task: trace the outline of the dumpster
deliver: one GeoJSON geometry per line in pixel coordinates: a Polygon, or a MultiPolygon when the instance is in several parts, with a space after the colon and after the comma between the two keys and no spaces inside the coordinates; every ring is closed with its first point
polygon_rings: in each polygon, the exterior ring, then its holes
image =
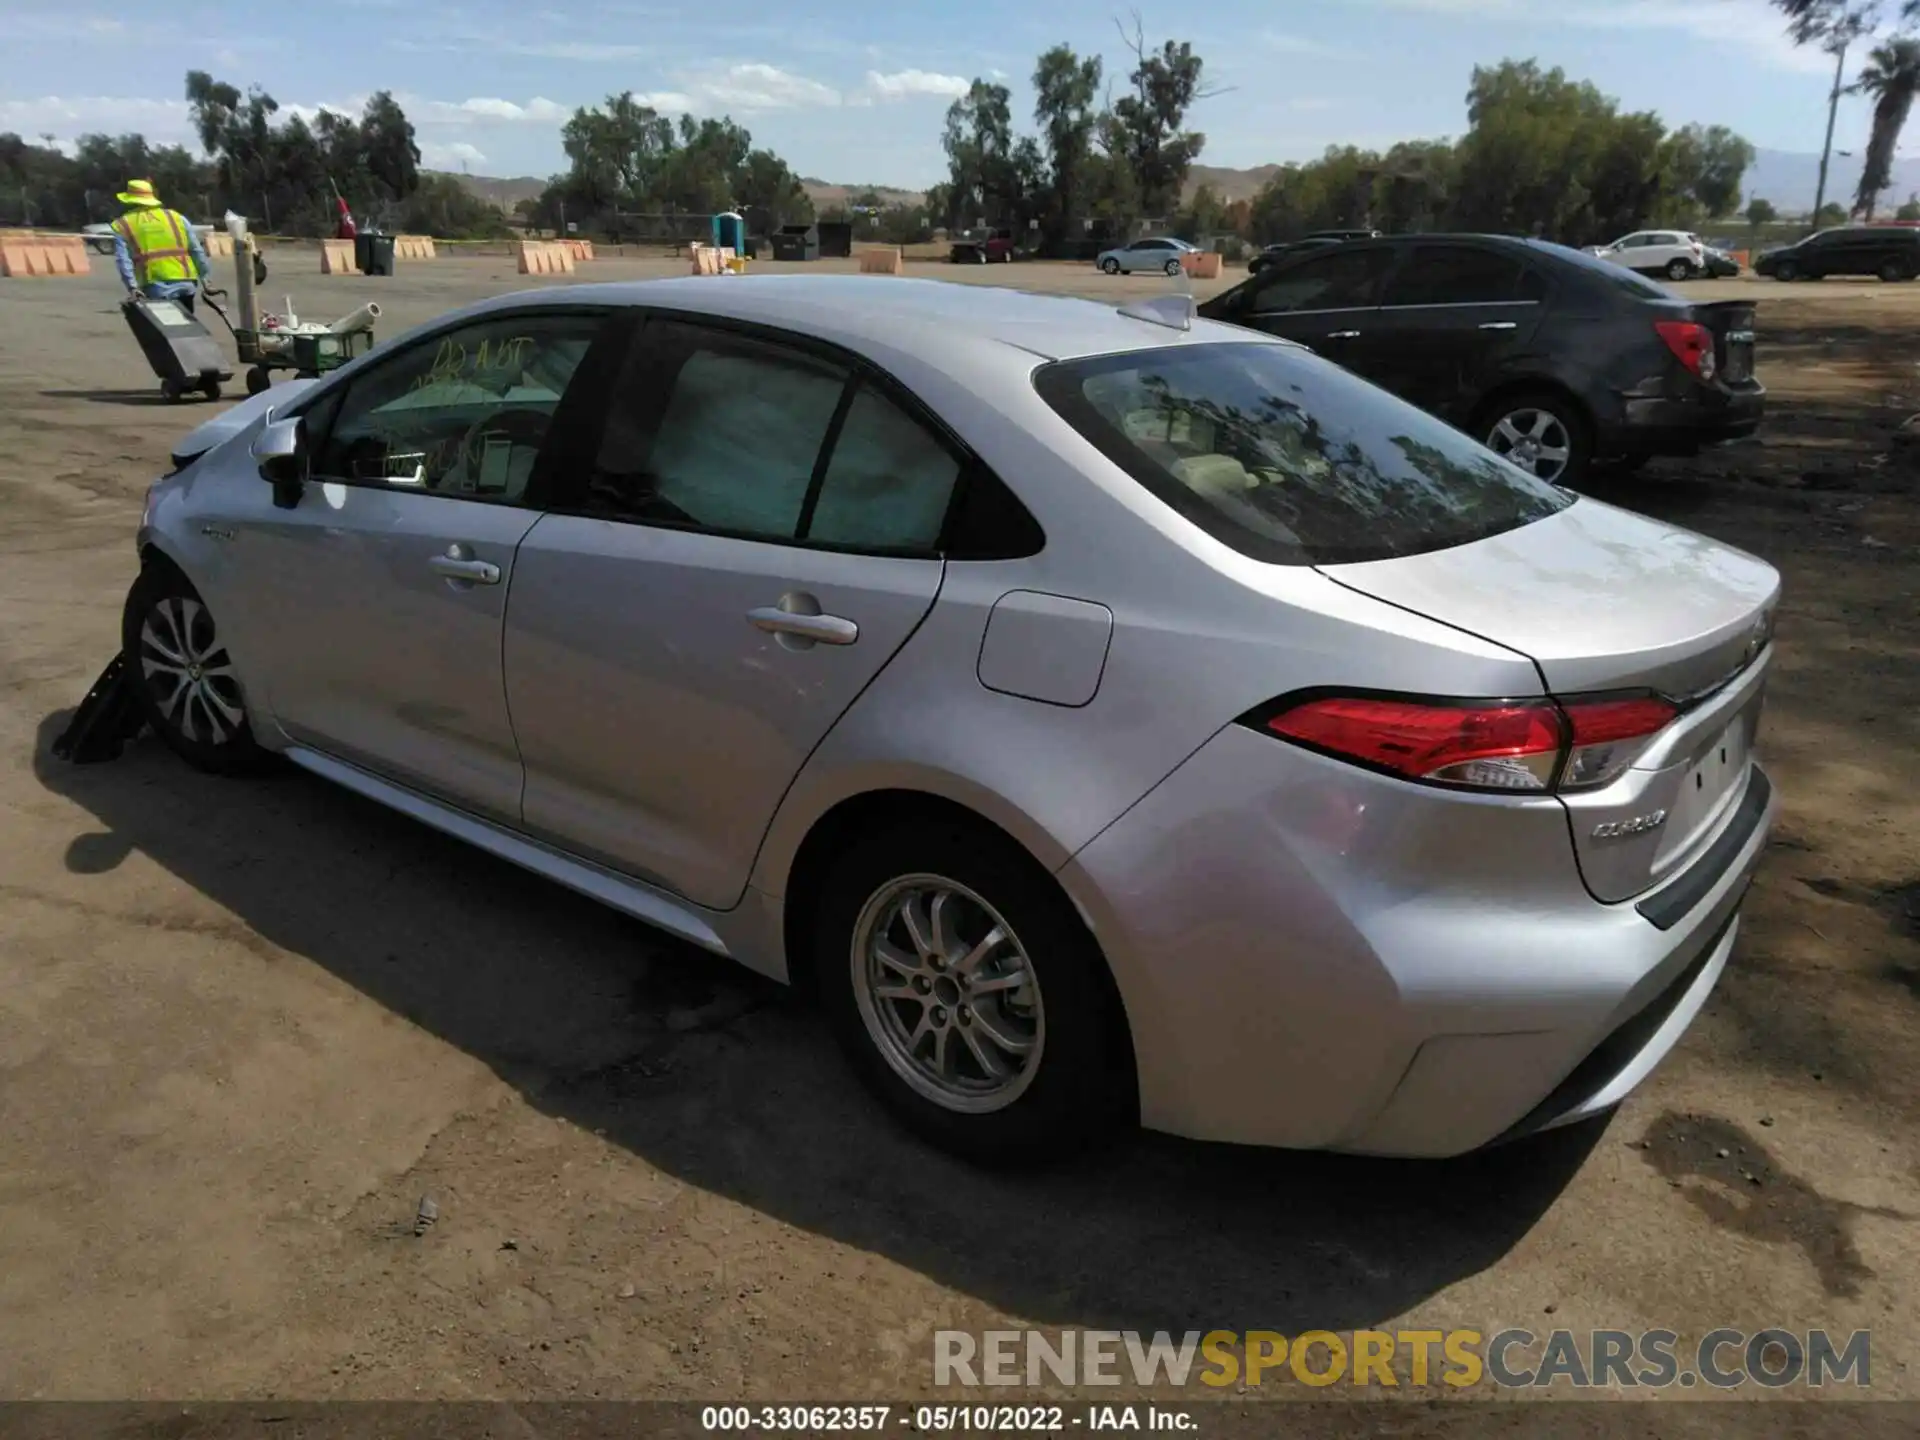
{"type": "Polygon", "coordinates": [[[853,225],[849,222],[820,221],[814,227],[818,235],[818,258],[852,258],[853,225]]]}
{"type": "Polygon", "coordinates": [[[771,236],[772,258],[778,261],[811,261],[820,257],[820,239],[817,225],[786,225],[771,236]]]}

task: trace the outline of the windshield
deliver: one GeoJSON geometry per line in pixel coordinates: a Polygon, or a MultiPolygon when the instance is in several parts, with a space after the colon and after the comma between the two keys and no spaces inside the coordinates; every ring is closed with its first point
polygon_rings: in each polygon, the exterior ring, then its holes
{"type": "Polygon", "coordinates": [[[1035,386],[1049,406],[1126,473],[1205,532],[1255,559],[1284,565],[1347,563],[1419,554],[1484,539],[1552,514],[1572,503],[1568,496],[1502,460],[1459,431],[1296,346],[1219,342],[1051,363],[1035,372],[1035,386]]]}

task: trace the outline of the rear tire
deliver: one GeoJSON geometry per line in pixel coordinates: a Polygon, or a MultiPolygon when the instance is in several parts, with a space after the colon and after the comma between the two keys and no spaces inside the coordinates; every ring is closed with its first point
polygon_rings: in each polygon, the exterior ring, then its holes
{"type": "Polygon", "coordinates": [[[814,977],[835,1035],[865,1086],[910,1130],[937,1147],[985,1165],[1034,1164],[1110,1138],[1135,1118],[1137,1091],[1123,1014],[1096,944],[1054,879],[998,832],[959,820],[935,817],[887,825],[854,841],[824,875],[812,933],[814,977]]]}
{"type": "Polygon", "coordinates": [[[1792,262],[1780,262],[1774,269],[1774,278],[1778,281],[1784,283],[1792,283],[1800,278],[1800,272],[1798,266],[1792,262]]]}
{"type": "Polygon", "coordinates": [[[1583,482],[1591,469],[1593,445],[1591,428],[1583,412],[1569,399],[1551,390],[1513,392],[1483,407],[1472,433],[1498,455],[1548,483],[1573,489],[1583,482]]]}
{"type": "Polygon", "coordinates": [[[123,611],[122,638],[127,678],[143,717],[166,744],[192,766],[208,773],[235,775],[257,773],[271,767],[274,757],[256,744],[247,719],[238,677],[210,611],[191,585],[171,564],[149,564],[133,583],[123,611]]]}
{"type": "Polygon", "coordinates": [[[1685,259],[1676,258],[1668,263],[1665,269],[1666,277],[1672,281],[1683,281],[1691,279],[1694,274],[1694,266],[1685,259]]]}
{"type": "Polygon", "coordinates": [[[1877,272],[1879,280],[1889,283],[1894,283],[1911,281],[1915,276],[1914,270],[1899,260],[1889,259],[1880,266],[1877,272]]]}

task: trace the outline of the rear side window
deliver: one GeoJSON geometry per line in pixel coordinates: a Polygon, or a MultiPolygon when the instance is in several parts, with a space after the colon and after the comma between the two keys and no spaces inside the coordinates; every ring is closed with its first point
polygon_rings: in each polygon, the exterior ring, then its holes
{"type": "Polygon", "coordinates": [[[1408,260],[1394,276],[1382,303],[1388,307],[1474,304],[1511,302],[1519,299],[1524,266],[1512,255],[1467,246],[1449,245],[1424,245],[1415,248],[1408,260]]]}
{"type": "Polygon", "coordinates": [[[1566,495],[1500,459],[1459,431],[1307,352],[1276,345],[1225,343],[1181,346],[1054,363],[1035,372],[1039,394],[1061,417],[1136,481],[1213,537],[1260,561],[1293,565],[1350,563],[1419,554],[1484,539],[1555,513],[1572,503],[1566,495]]]}

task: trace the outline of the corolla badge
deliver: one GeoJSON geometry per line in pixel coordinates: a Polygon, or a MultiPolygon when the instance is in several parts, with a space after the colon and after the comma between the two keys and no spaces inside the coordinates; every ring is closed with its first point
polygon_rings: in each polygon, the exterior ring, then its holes
{"type": "Polygon", "coordinates": [[[1646,833],[1664,824],[1667,818],[1667,811],[1663,809],[1644,815],[1623,820],[1604,822],[1596,826],[1592,833],[1593,838],[1599,840],[1623,838],[1646,833]]]}

